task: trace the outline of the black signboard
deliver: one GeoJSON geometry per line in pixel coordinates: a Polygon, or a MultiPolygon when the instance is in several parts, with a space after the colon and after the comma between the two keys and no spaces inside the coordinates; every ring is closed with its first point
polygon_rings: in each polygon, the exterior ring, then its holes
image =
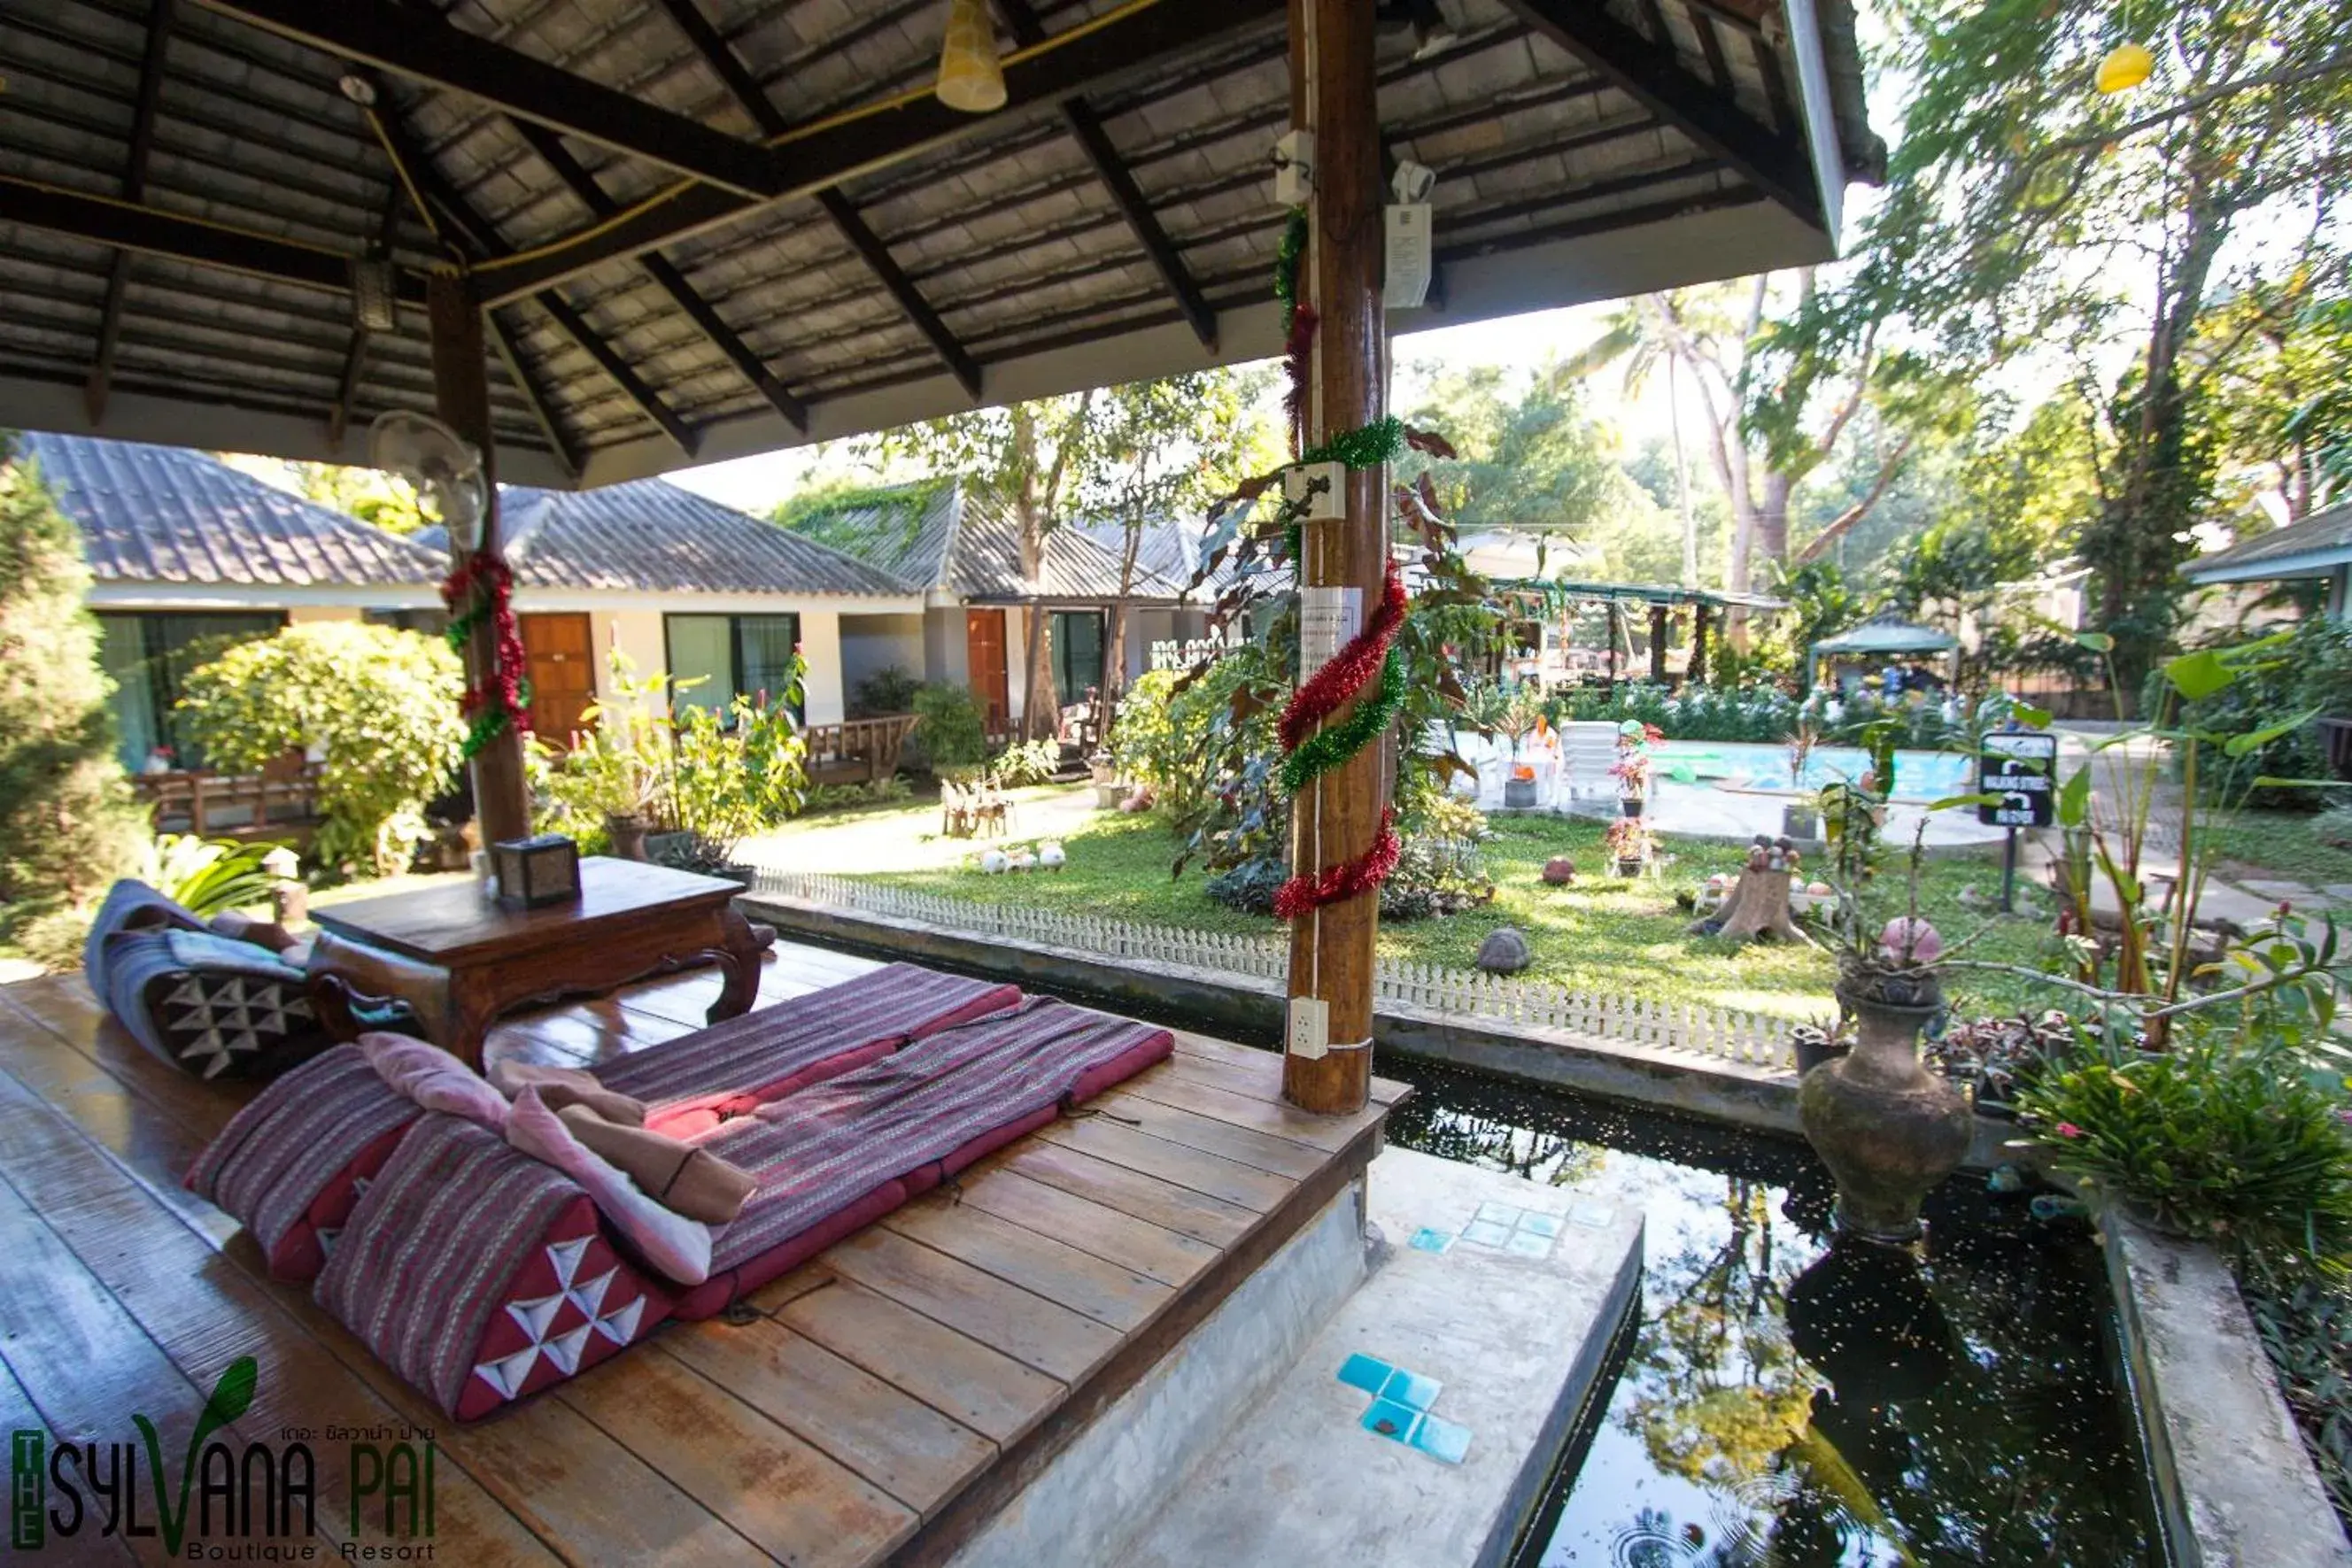
{"type": "Polygon", "coordinates": [[[2015,828],[2048,826],[2053,821],[2056,787],[2057,737],[2046,733],[2027,731],[1988,734],[1983,738],[1979,759],[1979,793],[1995,798],[1979,806],[1979,821],[1986,824],[2015,828]]]}

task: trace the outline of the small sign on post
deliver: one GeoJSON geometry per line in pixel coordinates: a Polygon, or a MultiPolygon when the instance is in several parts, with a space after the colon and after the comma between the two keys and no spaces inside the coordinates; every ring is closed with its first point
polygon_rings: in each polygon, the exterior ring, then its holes
{"type": "Polygon", "coordinates": [[[1986,799],[1978,808],[1980,823],[2006,827],[2000,907],[2004,913],[2013,910],[2018,829],[2048,827],[2054,819],[2058,742],[2056,737],[2042,731],[2011,730],[1985,735],[1979,756],[1978,792],[1986,799]]]}

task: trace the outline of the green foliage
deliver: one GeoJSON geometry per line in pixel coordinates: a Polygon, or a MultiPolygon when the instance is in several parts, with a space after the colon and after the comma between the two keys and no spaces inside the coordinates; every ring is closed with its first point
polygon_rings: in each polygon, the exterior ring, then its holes
{"type": "Polygon", "coordinates": [[[1773,593],[1790,601],[1790,612],[1769,621],[1759,642],[1776,668],[1796,676],[1801,689],[1811,689],[1812,672],[1810,651],[1815,644],[1860,624],[1873,612],[1872,597],[1834,562],[1814,561],[1791,570],[1780,569],[1773,586],[1773,593]]]}
{"type": "Polygon", "coordinates": [[[864,782],[814,785],[808,791],[804,810],[806,815],[885,805],[906,800],[913,791],[906,779],[895,773],[885,778],[864,782]]]}
{"type": "Polygon", "coordinates": [[[2203,1028],[2175,1030],[2171,1050],[2157,1054],[2121,1053],[2086,1042],[2074,1057],[2043,1072],[2020,1091],[2020,1113],[2057,1169],[2091,1179],[2167,1227],[2263,1252],[2334,1257],[2352,1237],[2352,1131],[2339,1114],[2340,1100],[2310,1082],[2296,1056],[2272,1040],[2203,1028]]]}
{"type": "Polygon", "coordinates": [[[145,858],[139,878],[196,915],[206,917],[266,903],[279,881],[265,868],[264,862],[274,847],[266,843],[207,841],[192,835],[159,835],[145,858]]]}
{"type": "Polygon", "coordinates": [[[465,726],[458,710],[465,683],[457,657],[438,638],[358,622],[320,622],[289,627],[271,637],[235,647],[186,676],[181,706],[194,736],[216,768],[248,772],[290,750],[320,756],[319,803],[324,821],[313,848],[327,865],[356,864],[371,874],[404,872],[427,831],[422,809],[450,787],[459,765],[465,726]]]}
{"type": "Polygon", "coordinates": [[[82,607],[89,579],[77,528],[57,507],[32,464],[9,461],[5,434],[0,434],[0,936],[39,949],[43,958],[72,955],[89,905],[131,864],[145,833],[114,754],[115,736],[107,703],[110,687],[99,667],[97,625],[82,607]],[[45,936],[26,928],[47,919],[45,936]]]}
{"type": "Polygon", "coordinates": [[[984,772],[990,782],[1000,788],[1017,788],[1045,783],[1061,769],[1061,746],[1056,739],[1039,739],[1011,744],[986,763],[984,772]]]}
{"type": "Polygon", "coordinates": [[[724,716],[709,706],[689,706],[674,723],[670,753],[657,786],[656,808],[666,825],[692,833],[698,845],[725,864],[742,840],[787,820],[801,810],[805,800],[805,744],[793,717],[792,705],[799,694],[797,671],[790,687],[772,704],[762,706],[739,694],[724,716]]]}
{"type": "Polygon", "coordinates": [[[2330,792],[2310,789],[2253,789],[2249,782],[2255,775],[2292,779],[2328,777],[2325,742],[2315,727],[2305,721],[2312,716],[2352,717],[2352,624],[2321,617],[2295,624],[2269,655],[2247,664],[2232,679],[2202,697],[2181,705],[2180,722],[2187,727],[2231,734],[2261,733],[2284,722],[2292,727],[2237,759],[2235,766],[2201,774],[2200,786],[2210,802],[2311,810],[2332,803],[2330,792]]]}
{"type": "Polygon", "coordinates": [[[394,534],[407,536],[439,521],[430,503],[402,478],[372,468],[224,453],[215,455],[226,463],[267,482],[394,534]]]}
{"type": "Polygon", "coordinates": [[[1423,468],[1433,481],[1444,515],[1465,535],[1503,528],[1537,534],[1562,549],[1545,568],[1558,571],[1576,552],[1567,548],[1637,515],[1647,524],[1656,509],[1629,479],[1617,459],[1613,432],[1592,416],[1575,369],[1555,363],[1538,371],[1530,384],[1514,397],[1507,390],[1507,371],[1494,365],[1429,376],[1424,404],[1409,415],[1414,423],[1444,431],[1462,456],[1457,460],[1433,460],[1414,452],[1398,465],[1398,478],[1408,483],[1423,468]]]}
{"type": "Polygon", "coordinates": [[[988,747],[984,713],[968,689],[949,682],[924,685],[913,695],[912,709],[920,721],[908,740],[909,762],[935,772],[976,766],[987,758],[988,747]]]}
{"type": "Polygon", "coordinates": [[[919,678],[901,666],[892,664],[876,672],[858,682],[852,691],[847,706],[847,716],[854,719],[912,712],[914,699],[923,685],[919,678]]]}
{"type": "Polygon", "coordinates": [[[877,486],[837,479],[812,486],[776,506],[768,516],[774,524],[850,555],[890,568],[917,543],[924,518],[941,489],[954,481],[950,473],[912,484],[877,486]]]}

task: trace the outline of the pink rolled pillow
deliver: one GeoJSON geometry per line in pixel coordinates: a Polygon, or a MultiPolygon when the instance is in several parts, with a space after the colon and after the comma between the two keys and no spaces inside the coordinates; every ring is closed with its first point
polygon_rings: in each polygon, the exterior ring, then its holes
{"type": "Polygon", "coordinates": [[[583,1144],[534,1088],[526,1088],[512,1103],[504,1134],[510,1146],[562,1172],[587,1192],[602,1215],[648,1265],[675,1282],[686,1285],[700,1284],[709,1276],[714,1245],[712,1228],[674,1212],[649,1197],[622,1171],[583,1144]]]}
{"type": "Polygon", "coordinates": [[[509,1117],[509,1102],[491,1084],[449,1052],[412,1037],[388,1032],[371,1032],[361,1035],[357,1042],[367,1062],[390,1087],[425,1110],[457,1115],[495,1133],[504,1133],[509,1117]]]}

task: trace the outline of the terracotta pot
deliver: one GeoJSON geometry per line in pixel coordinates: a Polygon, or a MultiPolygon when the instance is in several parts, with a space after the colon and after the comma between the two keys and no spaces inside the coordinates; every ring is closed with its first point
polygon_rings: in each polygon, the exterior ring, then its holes
{"type": "Polygon", "coordinates": [[[1834,1176],[1838,1190],[1836,1218],[1840,1229],[1877,1242],[1902,1243],[1921,1234],[1919,1209],[1927,1194],[1958,1167],[1969,1145],[1973,1115],[1959,1091],[1920,1061],[1917,1037],[1941,1004],[1931,981],[1913,990],[1918,1004],[1899,1006],[1841,983],[1838,998],[1856,1021],[1856,1041],[1850,1053],[1805,1074],[1800,1087],[1800,1115],[1808,1141],[1834,1176]]]}
{"type": "Polygon", "coordinates": [[[619,859],[641,862],[647,860],[646,842],[649,825],[643,816],[607,813],[604,820],[613,854],[619,859]]]}

